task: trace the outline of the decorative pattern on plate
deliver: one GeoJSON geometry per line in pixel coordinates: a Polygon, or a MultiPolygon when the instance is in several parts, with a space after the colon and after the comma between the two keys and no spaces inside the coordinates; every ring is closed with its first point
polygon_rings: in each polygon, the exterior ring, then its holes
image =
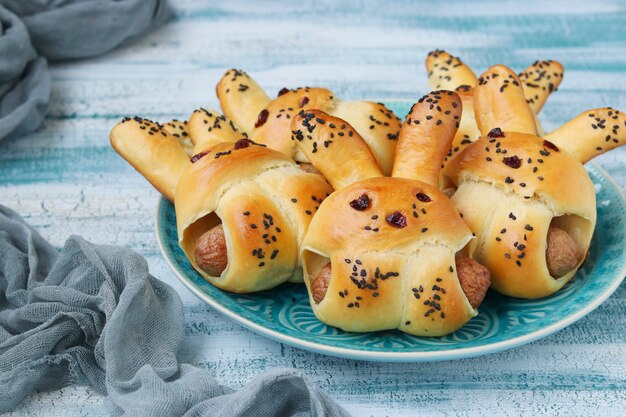
{"type": "MultiPolygon", "coordinates": [[[[420,361],[449,359],[474,356],[494,352],[521,345],[553,333],[572,323],[590,312],[609,296],[623,280],[626,268],[626,255],[624,251],[626,232],[626,202],[622,193],[600,169],[590,164],[587,169],[596,187],[598,204],[598,220],[588,259],[574,279],[555,295],[538,300],[522,300],[505,297],[493,292],[489,293],[477,316],[457,332],[443,337],[429,338],[411,336],[397,331],[389,331],[366,334],[349,333],[323,324],[316,319],[309,305],[308,297],[304,285],[284,284],[272,290],[246,295],[226,293],[212,286],[193,270],[178,244],[174,207],[163,198],[158,206],[156,226],[159,244],[167,261],[183,283],[207,303],[250,329],[277,340],[321,353],[361,359],[393,361],[420,361]]],[[[413,103],[406,101],[389,101],[385,103],[399,115],[405,115],[413,103]]]]}

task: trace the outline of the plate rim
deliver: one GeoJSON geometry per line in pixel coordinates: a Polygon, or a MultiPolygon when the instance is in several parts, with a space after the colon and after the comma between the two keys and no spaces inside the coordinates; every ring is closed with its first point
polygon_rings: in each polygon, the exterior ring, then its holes
{"type": "MultiPolygon", "coordinates": [[[[163,204],[168,201],[165,197],[161,196],[157,205],[154,225],[158,246],[165,260],[169,267],[183,284],[187,288],[201,300],[222,314],[250,330],[275,341],[316,353],[348,359],[378,362],[428,362],[469,358],[496,353],[522,346],[555,333],[576,322],[593,311],[611,296],[619,287],[626,277],[626,261],[622,266],[612,283],[595,299],[583,308],[549,325],[528,334],[501,341],[474,347],[438,350],[434,351],[391,352],[387,351],[371,351],[332,346],[327,344],[308,341],[276,331],[254,322],[221,305],[210,296],[198,288],[185,275],[168,255],[160,229],[159,213],[163,204]]],[[[622,201],[622,205],[626,206],[626,195],[619,185],[609,174],[606,170],[596,163],[590,161],[588,164],[598,171],[617,192],[622,201]]],[[[385,101],[405,101],[399,98],[385,101]]]]}

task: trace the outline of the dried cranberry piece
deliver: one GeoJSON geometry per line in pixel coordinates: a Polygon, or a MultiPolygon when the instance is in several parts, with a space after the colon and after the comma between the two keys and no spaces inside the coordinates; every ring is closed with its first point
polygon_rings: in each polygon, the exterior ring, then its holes
{"type": "Polygon", "coordinates": [[[353,200],[349,203],[352,208],[358,211],[363,211],[370,207],[370,200],[368,195],[364,193],[359,197],[357,199],[353,200]]]}
{"type": "Polygon", "coordinates": [[[300,108],[304,107],[308,102],[309,104],[309,98],[307,97],[303,97],[300,102],[299,104],[300,108]]]}
{"type": "Polygon", "coordinates": [[[503,158],[503,163],[508,166],[512,168],[516,169],[520,168],[522,162],[520,158],[514,155],[512,156],[503,158]]]}
{"type": "Polygon", "coordinates": [[[427,195],[423,193],[419,192],[421,193],[417,193],[416,196],[417,199],[422,202],[430,202],[431,200],[431,198],[427,195]]]}
{"type": "Polygon", "coordinates": [[[554,144],[551,142],[547,140],[544,140],[543,145],[545,147],[554,151],[559,152],[559,148],[554,144]]]}
{"type": "Polygon", "coordinates": [[[246,138],[243,138],[239,140],[234,144],[234,149],[236,150],[249,147],[251,145],[255,144],[255,142],[251,140],[246,138]]]}
{"type": "Polygon", "coordinates": [[[263,125],[267,120],[269,115],[269,111],[266,109],[264,109],[259,113],[257,121],[255,124],[255,128],[257,128],[263,125]]]}
{"type": "Polygon", "coordinates": [[[498,127],[493,129],[486,135],[490,138],[500,138],[505,137],[505,135],[503,131],[499,128],[498,127]]]}
{"type": "Polygon", "coordinates": [[[398,228],[402,228],[406,227],[406,216],[399,212],[397,211],[392,213],[388,216],[386,218],[387,223],[392,226],[398,228]]]}

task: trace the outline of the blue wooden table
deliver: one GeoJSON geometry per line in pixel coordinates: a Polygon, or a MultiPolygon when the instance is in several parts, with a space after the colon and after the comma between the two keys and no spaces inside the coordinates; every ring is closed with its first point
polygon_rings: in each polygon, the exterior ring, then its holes
{"type": "MultiPolygon", "coordinates": [[[[356,416],[602,415],[615,416],[626,414],[626,283],[594,313],[554,335],[518,349],[462,361],[419,364],[368,363],[322,356],[267,340],[218,315],[179,284],[158,251],[153,226],[158,194],[109,147],[108,131],[123,116],[137,114],[162,121],[187,117],[197,106],[218,107],[213,88],[226,68],[244,68],[272,94],[286,86],[315,85],[329,87],[341,98],[418,98],[428,90],[423,61],[429,49],[442,48],[458,55],[479,72],[496,63],[506,63],[518,71],[537,59],[557,59],[567,68],[560,91],[552,96],[540,116],[547,131],[586,109],[610,105],[626,111],[626,4],[608,1],[526,2],[461,0],[439,4],[429,3],[360,1],[348,7],[329,0],[291,2],[176,1],[178,19],[153,35],[101,58],[53,66],[54,92],[49,115],[41,131],[20,139],[0,141],[0,201],[22,214],[47,238],[59,247],[71,233],[80,234],[93,242],[127,246],[147,257],[152,273],[177,288],[186,305],[187,337],[182,354],[183,360],[208,369],[224,384],[239,388],[261,371],[279,367],[296,367],[356,416]]],[[[86,387],[68,387],[61,390],[34,394],[8,416],[104,416],[101,397],[86,387]]],[[[626,188],[626,148],[598,158],[622,188],[626,188]]]]}

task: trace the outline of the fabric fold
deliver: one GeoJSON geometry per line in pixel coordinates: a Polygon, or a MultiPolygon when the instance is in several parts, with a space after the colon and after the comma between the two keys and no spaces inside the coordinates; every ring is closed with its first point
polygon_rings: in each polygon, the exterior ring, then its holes
{"type": "Polygon", "coordinates": [[[30,133],[39,127],[46,113],[50,97],[51,83],[46,60],[38,56],[30,41],[29,35],[26,27],[18,17],[8,10],[0,6],[0,139],[12,133],[16,135],[30,133]]]}
{"type": "Polygon", "coordinates": [[[195,416],[348,416],[345,411],[317,389],[296,370],[276,370],[257,377],[249,385],[238,391],[219,385],[209,372],[178,361],[178,352],[184,339],[183,306],[178,294],[169,286],[151,275],[144,257],[124,248],[92,244],[77,236],[70,237],[60,253],[10,209],[0,206],[0,412],[10,411],[35,389],[50,389],[73,383],[87,383],[107,397],[105,403],[112,416],[190,417],[195,416]]]}
{"type": "Polygon", "coordinates": [[[0,0],[0,4],[19,16],[27,28],[34,46],[38,53],[51,61],[84,58],[100,55],[113,49],[126,42],[146,34],[155,27],[159,26],[172,17],[172,10],[166,0],[65,0],[61,1],[47,0],[0,0]]]}
{"type": "Polygon", "coordinates": [[[51,92],[51,79],[46,62],[86,58],[101,55],[142,36],[169,20],[174,13],[166,0],[0,0],[0,140],[7,136],[19,136],[35,131],[42,123],[48,110],[51,92]]]}

